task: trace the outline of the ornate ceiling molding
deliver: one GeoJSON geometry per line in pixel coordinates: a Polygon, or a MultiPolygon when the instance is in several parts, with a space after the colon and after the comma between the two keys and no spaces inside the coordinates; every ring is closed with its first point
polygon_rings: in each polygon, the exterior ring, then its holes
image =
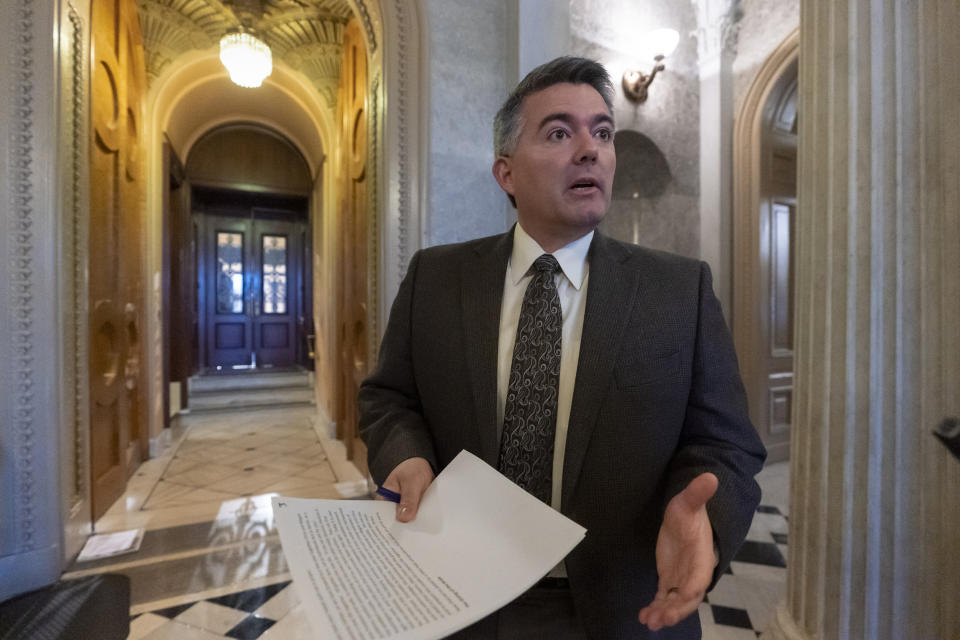
{"type": "Polygon", "coordinates": [[[254,28],[273,51],[274,56],[296,71],[303,73],[332,108],[335,103],[340,67],[343,27],[354,14],[345,0],[224,0],[137,0],[143,36],[148,79],[151,83],[179,56],[191,50],[204,50],[216,46],[221,36],[229,29],[243,24],[254,28]]]}
{"type": "Polygon", "coordinates": [[[202,0],[137,0],[144,50],[148,82],[152,83],[172,61],[182,54],[195,49],[203,50],[215,45],[223,33],[237,22],[233,15],[220,4],[202,0]]]}

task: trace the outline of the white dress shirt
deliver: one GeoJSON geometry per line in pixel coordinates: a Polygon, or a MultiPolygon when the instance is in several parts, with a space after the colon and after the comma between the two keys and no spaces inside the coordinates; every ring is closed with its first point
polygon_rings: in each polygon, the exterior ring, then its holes
{"type": "MultiPolygon", "coordinates": [[[[561,359],[552,481],[551,507],[560,511],[563,465],[567,432],[580,348],[589,271],[587,255],[593,236],[592,232],[553,253],[563,272],[554,275],[562,312],[561,359]]],[[[503,419],[517,329],[524,294],[533,274],[528,272],[534,261],[546,252],[522,228],[519,223],[515,227],[512,253],[507,266],[501,310],[498,350],[497,411],[498,443],[502,433],[503,419]]]]}

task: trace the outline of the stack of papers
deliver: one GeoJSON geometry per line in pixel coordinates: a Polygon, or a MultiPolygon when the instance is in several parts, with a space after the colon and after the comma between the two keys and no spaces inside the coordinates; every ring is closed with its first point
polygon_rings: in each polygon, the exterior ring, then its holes
{"type": "Polygon", "coordinates": [[[274,514],[281,541],[300,599],[318,637],[342,639],[439,639],[490,614],[526,591],[567,555],[583,539],[586,530],[524,491],[472,454],[463,451],[442,471],[425,493],[415,522],[402,524],[395,520],[396,505],[392,502],[273,498],[274,514]]]}

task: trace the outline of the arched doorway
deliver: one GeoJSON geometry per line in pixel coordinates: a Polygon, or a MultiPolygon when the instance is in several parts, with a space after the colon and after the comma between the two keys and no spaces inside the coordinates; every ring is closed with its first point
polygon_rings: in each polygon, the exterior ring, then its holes
{"type": "Polygon", "coordinates": [[[171,312],[171,325],[183,327],[192,315],[195,325],[188,340],[171,340],[171,361],[182,363],[190,346],[191,373],[305,367],[313,365],[307,358],[307,336],[312,333],[311,238],[307,206],[313,184],[307,163],[292,143],[276,132],[261,126],[238,123],[215,128],[196,141],[186,161],[185,178],[191,191],[188,234],[172,232],[172,252],[196,263],[183,272],[197,275],[171,283],[182,301],[187,294],[194,298],[195,308],[180,315],[171,312]],[[193,245],[194,251],[183,251],[185,241],[193,245]]]}
{"type": "MultiPolygon", "coordinates": [[[[238,121],[256,123],[279,132],[293,142],[307,160],[314,183],[308,200],[313,252],[308,262],[313,276],[316,388],[320,422],[347,443],[359,467],[365,457],[348,425],[355,387],[377,352],[380,332],[409,258],[420,244],[420,166],[425,163],[426,143],[420,133],[421,78],[423,74],[417,0],[390,2],[347,0],[367,71],[362,123],[365,131],[354,139],[347,136],[332,91],[317,91],[313,75],[294,65],[292,56],[275,56],[274,71],[258,92],[266,97],[252,102],[240,100],[212,50],[180,53],[153,77],[148,112],[148,206],[155,239],[163,236],[162,196],[169,178],[160,150],[166,141],[185,158],[199,137],[213,126],[238,121]],[[361,185],[363,198],[347,207],[354,213],[351,225],[341,225],[344,188],[361,185]],[[348,139],[357,152],[349,181],[344,181],[343,162],[338,144],[348,139]],[[357,278],[345,283],[343,258],[349,257],[357,278]],[[353,345],[348,354],[340,347],[348,329],[353,345]],[[355,364],[348,377],[340,375],[345,361],[355,364]],[[344,291],[349,287],[352,301],[344,306],[344,291]]],[[[296,20],[313,19],[329,5],[318,0],[310,11],[294,12],[296,20]]],[[[157,436],[165,419],[154,400],[150,432],[157,436]]],[[[319,72],[318,59],[300,56],[298,60],[319,72]]],[[[155,248],[149,271],[162,271],[155,258],[163,251],[155,248]]],[[[155,379],[152,393],[163,394],[163,382],[155,379]]],[[[159,317],[162,311],[154,306],[147,317],[159,317]]],[[[279,18],[271,26],[282,37],[279,18]]],[[[160,345],[155,345],[149,355],[162,352],[160,345]]],[[[154,20],[164,17],[161,11],[153,13],[154,20]]],[[[149,336],[161,333],[154,327],[149,336]]]]}
{"type": "Polygon", "coordinates": [[[764,63],[745,99],[734,129],[734,226],[733,331],[749,402],[751,417],[767,448],[769,462],[783,461],[789,457],[793,381],[794,251],[794,224],[796,208],[797,108],[799,32],[795,30],[764,63]]]}

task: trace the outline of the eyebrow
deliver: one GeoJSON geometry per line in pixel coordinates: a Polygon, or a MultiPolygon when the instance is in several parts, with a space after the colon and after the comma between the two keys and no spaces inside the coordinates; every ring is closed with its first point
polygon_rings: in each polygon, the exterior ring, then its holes
{"type": "MultiPolygon", "coordinates": [[[[557,120],[564,122],[572,127],[575,123],[575,119],[569,113],[563,112],[557,112],[548,115],[542,119],[539,125],[538,130],[543,128],[546,124],[552,121],[557,120]]],[[[611,116],[607,114],[602,113],[594,116],[591,122],[591,127],[603,122],[607,123],[614,127],[614,122],[611,116]]]]}

